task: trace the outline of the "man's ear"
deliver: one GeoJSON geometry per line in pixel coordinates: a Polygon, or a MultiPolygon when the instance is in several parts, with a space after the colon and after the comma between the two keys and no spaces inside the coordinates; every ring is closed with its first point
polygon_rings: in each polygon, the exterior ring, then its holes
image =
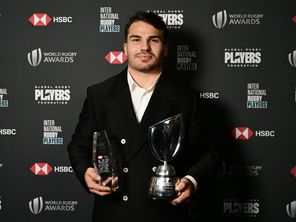
{"type": "Polygon", "coordinates": [[[124,43],[123,46],[124,52],[126,56],[127,54],[127,43],[124,43]]]}

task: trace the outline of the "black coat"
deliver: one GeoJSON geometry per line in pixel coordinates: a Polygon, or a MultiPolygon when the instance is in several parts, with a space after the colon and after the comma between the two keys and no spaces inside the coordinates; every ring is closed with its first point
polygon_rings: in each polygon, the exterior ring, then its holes
{"type": "Polygon", "coordinates": [[[156,221],[186,221],[187,204],[180,206],[174,206],[163,200],[152,200],[147,194],[150,179],[153,174],[152,167],[162,164],[153,156],[148,141],[148,128],[155,123],[178,113],[183,113],[185,122],[185,142],[177,156],[171,163],[175,168],[179,177],[190,175],[195,178],[199,186],[203,186],[216,173],[218,164],[218,155],[208,143],[209,141],[207,134],[203,130],[203,122],[199,112],[198,95],[192,91],[181,86],[177,83],[166,73],[162,73],[142,119],[141,124],[137,122],[132,103],[127,81],[127,70],[125,69],[119,74],[101,83],[89,87],[87,91],[87,97],[84,103],[77,127],[68,148],[71,163],[78,178],[87,189],[84,179],[84,174],[87,168],[92,166],[91,158],[92,150],[92,137],[94,131],[106,130],[113,146],[116,150],[121,169],[127,168],[129,172],[120,174],[120,190],[112,194],[103,197],[96,195],[93,212],[93,221],[113,221],[122,220],[131,222],[156,221]]]}

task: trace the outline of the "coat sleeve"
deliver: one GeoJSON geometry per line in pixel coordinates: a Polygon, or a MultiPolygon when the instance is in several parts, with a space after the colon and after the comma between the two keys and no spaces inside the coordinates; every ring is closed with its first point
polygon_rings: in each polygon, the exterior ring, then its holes
{"type": "Polygon", "coordinates": [[[75,129],[75,131],[70,142],[67,147],[70,161],[74,171],[76,175],[86,190],[88,190],[84,178],[84,176],[86,169],[93,166],[91,156],[92,158],[92,143],[93,133],[95,130],[95,123],[92,105],[91,92],[90,87],[87,90],[87,96],[84,102],[82,110],[79,116],[79,121],[75,129]]]}
{"type": "Polygon", "coordinates": [[[194,98],[192,115],[191,115],[189,131],[189,141],[187,145],[190,147],[191,153],[194,156],[193,160],[193,164],[186,173],[191,176],[196,180],[199,188],[204,186],[213,179],[216,178],[218,172],[222,164],[221,158],[218,149],[217,145],[215,142],[215,138],[213,138],[214,133],[211,133],[211,129],[213,131],[207,121],[208,120],[207,113],[202,105],[196,95],[194,98]]]}

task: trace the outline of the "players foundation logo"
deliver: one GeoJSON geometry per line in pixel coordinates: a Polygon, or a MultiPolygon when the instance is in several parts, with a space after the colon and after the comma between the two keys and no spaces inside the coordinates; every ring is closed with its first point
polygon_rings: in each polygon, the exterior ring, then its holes
{"type": "Polygon", "coordinates": [[[77,52],[67,51],[60,52],[52,51],[46,52],[42,52],[41,48],[37,48],[28,53],[27,54],[27,59],[29,64],[34,67],[38,66],[41,62],[46,63],[56,63],[69,64],[74,63],[75,59],[76,55],[77,57],[77,52]]]}
{"type": "Polygon", "coordinates": [[[117,20],[119,20],[119,14],[115,12],[112,11],[112,7],[100,7],[100,20],[99,31],[102,32],[120,32],[120,25],[116,24],[117,20]]]}
{"type": "Polygon", "coordinates": [[[224,51],[224,64],[228,67],[241,67],[243,68],[258,67],[261,62],[261,49],[259,48],[225,48],[224,51]]]}
{"type": "Polygon", "coordinates": [[[58,125],[56,125],[55,120],[43,120],[43,144],[48,145],[62,145],[63,143],[63,138],[58,135],[62,133],[62,127],[58,125]]]}
{"type": "Polygon", "coordinates": [[[72,23],[72,17],[70,16],[56,16],[50,17],[48,14],[44,13],[35,13],[31,15],[29,19],[28,19],[30,23],[34,26],[38,27],[42,27],[46,26],[51,23],[72,23]]]}
{"type": "Polygon", "coordinates": [[[230,25],[260,25],[263,18],[264,14],[260,14],[256,13],[257,14],[245,13],[236,13],[228,14],[226,10],[222,10],[212,15],[212,22],[214,26],[218,29],[220,29],[224,28],[227,24],[230,25]]]}
{"type": "Polygon", "coordinates": [[[267,108],[267,101],[265,101],[264,102],[263,97],[267,95],[266,90],[264,89],[260,89],[259,83],[248,83],[247,86],[247,108],[258,109],[263,109],[267,108]]]}
{"type": "Polygon", "coordinates": [[[249,140],[252,136],[259,137],[275,137],[275,135],[276,135],[274,130],[260,130],[252,131],[250,128],[246,127],[235,127],[231,132],[232,137],[236,139],[237,140],[249,140]]]}
{"type": "Polygon", "coordinates": [[[57,212],[70,212],[70,213],[75,211],[77,206],[78,206],[78,201],[68,200],[44,200],[43,197],[39,196],[29,201],[29,209],[31,212],[31,213],[36,215],[41,213],[44,212],[52,213],[57,212]]]}
{"type": "Polygon", "coordinates": [[[178,9],[174,10],[166,10],[154,9],[150,9],[152,10],[148,10],[148,12],[152,12],[156,14],[158,14],[158,16],[162,17],[162,19],[167,26],[168,29],[179,29],[183,26],[184,22],[184,17],[183,10],[178,9]]]}
{"type": "Polygon", "coordinates": [[[120,51],[112,51],[108,53],[105,57],[106,60],[111,64],[123,64],[127,59],[127,57],[124,52],[120,51]]]}
{"type": "Polygon", "coordinates": [[[70,95],[71,91],[70,90],[70,86],[61,86],[63,85],[56,86],[52,86],[48,85],[46,86],[35,86],[35,101],[39,104],[43,105],[48,104],[46,105],[51,105],[68,104],[68,103],[70,100],[70,95]]]}
{"type": "Polygon", "coordinates": [[[7,94],[7,89],[5,88],[0,88],[0,108],[7,108],[8,106],[8,100],[6,99],[4,99],[4,95],[6,98],[7,94]]]}
{"type": "Polygon", "coordinates": [[[184,71],[193,71],[197,70],[197,61],[196,51],[192,50],[191,50],[189,45],[177,45],[177,61],[176,66],[177,70],[184,71]]]}
{"type": "Polygon", "coordinates": [[[260,176],[262,170],[262,166],[260,165],[249,165],[247,166],[228,166],[226,172],[227,176],[235,176],[252,177],[256,177],[260,176]]]}
{"type": "Polygon", "coordinates": [[[292,201],[292,202],[287,204],[286,207],[286,211],[288,215],[292,218],[296,218],[296,201],[292,201]]]}
{"type": "Polygon", "coordinates": [[[260,212],[260,204],[259,199],[240,200],[238,199],[225,199],[223,203],[223,211],[226,216],[236,216],[253,217],[257,217],[260,212]]]}
{"type": "Polygon", "coordinates": [[[296,66],[296,50],[294,50],[294,51],[288,54],[288,59],[291,66],[295,68],[296,66]]]}

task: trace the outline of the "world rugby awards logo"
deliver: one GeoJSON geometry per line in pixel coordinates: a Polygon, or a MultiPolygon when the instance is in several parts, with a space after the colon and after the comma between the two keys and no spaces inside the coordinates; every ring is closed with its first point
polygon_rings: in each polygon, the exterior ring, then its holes
{"type": "Polygon", "coordinates": [[[212,17],[212,21],[214,25],[217,29],[221,29],[222,28],[226,25],[227,19],[227,14],[226,10],[222,10],[224,11],[220,11],[213,15],[212,17]]]}
{"type": "Polygon", "coordinates": [[[294,201],[286,205],[286,209],[287,213],[290,217],[295,218],[296,216],[296,201],[294,201]]]}
{"type": "Polygon", "coordinates": [[[38,214],[42,211],[43,207],[43,200],[41,196],[37,198],[34,198],[33,200],[29,202],[29,207],[30,211],[34,214],[38,214]]]}
{"type": "Polygon", "coordinates": [[[294,50],[294,51],[288,54],[288,59],[291,66],[296,68],[296,50],[294,50]]]}
{"type": "Polygon", "coordinates": [[[39,65],[42,59],[42,53],[40,48],[36,49],[35,49],[28,53],[27,56],[28,61],[31,66],[35,67],[39,65]]]}

